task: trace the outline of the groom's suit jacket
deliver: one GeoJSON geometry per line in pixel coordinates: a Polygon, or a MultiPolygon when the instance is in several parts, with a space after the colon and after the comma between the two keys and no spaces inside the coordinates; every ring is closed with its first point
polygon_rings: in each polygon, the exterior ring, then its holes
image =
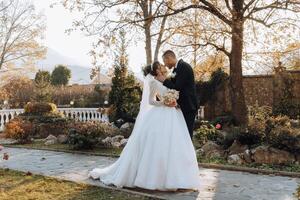
{"type": "Polygon", "coordinates": [[[182,111],[186,113],[189,112],[195,112],[198,108],[198,103],[196,94],[196,90],[194,73],[192,67],[181,59],[181,60],[178,61],[176,68],[175,67],[172,74],[176,74],[174,78],[169,79],[165,80],[163,84],[167,87],[179,91],[179,96],[178,103],[182,111]]]}

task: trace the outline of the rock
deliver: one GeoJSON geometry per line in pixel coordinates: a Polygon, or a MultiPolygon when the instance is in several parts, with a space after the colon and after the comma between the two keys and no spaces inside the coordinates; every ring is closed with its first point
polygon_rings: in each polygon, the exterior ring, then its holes
{"type": "Polygon", "coordinates": [[[112,138],[111,137],[107,137],[101,141],[104,145],[104,146],[109,147],[111,147],[112,143],[112,138]]]}
{"type": "Polygon", "coordinates": [[[120,127],[121,131],[123,129],[127,129],[131,127],[131,124],[128,122],[124,124],[120,127]]]}
{"type": "Polygon", "coordinates": [[[252,163],[253,162],[251,156],[251,151],[248,149],[246,150],[245,151],[242,155],[243,160],[248,163],[252,163]]]}
{"type": "Polygon", "coordinates": [[[228,156],[227,160],[229,164],[239,164],[239,165],[243,164],[243,159],[239,156],[241,155],[235,154],[228,156]]]}
{"type": "Polygon", "coordinates": [[[220,136],[221,134],[224,139],[228,134],[229,133],[223,130],[219,130],[220,136]]]}
{"type": "Polygon", "coordinates": [[[111,144],[113,148],[120,148],[121,145],[120,142],[112,142],[111,144]]]}
{"type": "Polygon", "coordinates": [[[277,149],[272,147],[264,146],[259,146],[251,151],[252,155],[252,158],[256,163],[261,164],[290,164],[296,161],[294,155],[286,151],[277,149]]]}
{"type": "Polygon", "coordinates": [[[48,145],[52,145],[57,143],[58,141],[56,137],[52,135],[50,135],[45,139],[45,143],[43,144],[48,145]]]}
{"type": "Polygon", "coordinates": [[[124,136],[120,135],[118,135],[113,137],[112,138],[112,143],[115,142],[120,142],[123,138],[124,140],[124,136]]]}
{"type": "Polygon", "coordinates": [[[121,140],[120,143],[121,147],[125,147],[128,141],[128,139],[125,139],[125,138],[121,140]]]}
{"type": "Polygon", "coordinates": [[[196,154],[199,155],[203,156],[204,154],[204,152],[202,148],[196,150],[196,154]]]}
{"type": "Polygon", "coordinates": [[[228,148],[229,155],[244,153],[248,148],[248,145],[242,145],[239,141],[235,140],[232,145],[228,148]]]}
{"type": "Polygon", "coordinates": [[[60,136],[59,134],[57,138],[58,142],[58,143],[63,144],[67,143],[68,139],[67,135],[61,134],[60,136]]]}
{"type": "Polygon", "coordinates": [[[57,140],[47,140],[44,144],[48,146],[48,145],[52,145],[57,143],[57,140]]]}
{"type": "Polygon", "coordinates": [[[45,138],[45,141],[50,140],[54,140],[58,139],[54,136],[50,134],[50,136],[49,134],[47,138],[45,138]]]}
{"type": "Polygon", "coordinates": [[[0,138],[0,144],[5,145],[16,144],[19,142],[16,140],[7,138],[6,140],[6,138],[4,139],[0,138]]]}
{"type": "Polygon", "coordinates": [[[119,119],[114,122],[115,126],[119,128],[124,124],[124,120],[123,119],[119,119]]]}
{"type": "Polygon", "coordinates": [[[211,141],[208,141],[207,143],[202,146],[201,150],[203,153],[203,155],[207,158],[223,157],[224,155],[224,151],[222,147],[215,143],[211,141]]]}
{"type": "Polygon", "coordinates": [[[121,119],[116,120],[117,123],[123,123],[124,121],[124,120],[120,118],[121,119]]]}

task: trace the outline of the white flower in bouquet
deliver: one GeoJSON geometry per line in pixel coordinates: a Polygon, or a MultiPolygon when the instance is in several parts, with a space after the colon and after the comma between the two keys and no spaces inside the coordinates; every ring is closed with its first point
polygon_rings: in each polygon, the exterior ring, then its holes
{"type": "Polygon", "coordinates": [[[175,90],[171,89],[162,97],[162,102],[163,100],[164,104],[169,105],[176,103],[179,97],[179,92],[175,90]]]}

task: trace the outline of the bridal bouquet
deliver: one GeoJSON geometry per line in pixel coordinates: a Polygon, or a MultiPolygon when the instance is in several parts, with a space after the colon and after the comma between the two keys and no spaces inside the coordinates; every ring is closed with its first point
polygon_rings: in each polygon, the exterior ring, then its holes
{"type": "Polygon", "coordinates": [[[174,105],[175,103],[175,107],[177,102],[177,101],[179,97],[179,92],[175,90],[171,89],[162,97],[163,104],[164,103],[166,105],[174,105]]]}

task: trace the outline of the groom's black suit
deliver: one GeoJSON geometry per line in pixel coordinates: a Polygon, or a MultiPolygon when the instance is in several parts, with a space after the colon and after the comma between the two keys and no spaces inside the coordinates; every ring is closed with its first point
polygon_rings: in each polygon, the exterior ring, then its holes
{"type": "Polygon", "coordinates": [[[176,73],[175,77],[170,79],[165,80],[163,83],[166,87],[179,91],[179,96],[178,103],[182,111],[189,131],[192,140],[193,135],[193,131],[196,114],[198,109],[198,104],[197,102],[196,91],[194,73],[192,67],[187,63],[182,60],[179,60],[177,64],[176,68],[174,68],[173,73],[174,75],[176,73]]]}

